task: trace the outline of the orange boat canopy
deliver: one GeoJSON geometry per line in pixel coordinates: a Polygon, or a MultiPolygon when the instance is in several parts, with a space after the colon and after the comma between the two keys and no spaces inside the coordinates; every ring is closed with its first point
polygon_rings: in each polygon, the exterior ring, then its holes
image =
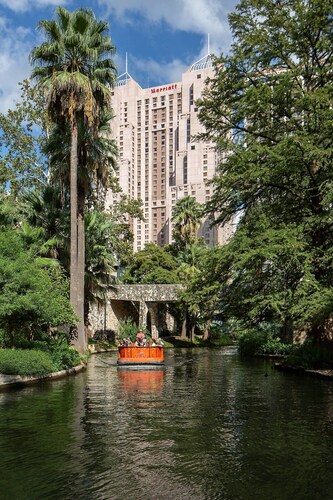
{"type": "Polygon", "coordinates": [[[164,350],[162,346],[136,347],[138,346],[118,346],[118,364],[128,365],[159,364],[164,364],[164,350]]]}

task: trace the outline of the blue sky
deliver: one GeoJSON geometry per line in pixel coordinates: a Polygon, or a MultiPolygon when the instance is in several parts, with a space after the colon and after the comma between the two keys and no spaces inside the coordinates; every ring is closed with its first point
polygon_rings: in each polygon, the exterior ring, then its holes
{"type": "Polygon", "coordinates": [[[181,74],[186,68],[201,57],[207,54],[207,34],[210,39],[210,52],[217,54],[228,51],[231,40],[228,24],[227,15],[234,10],[237,0],[51,0],[0,0],[0,112],[6,111],[19,97],[18,82],[28,77],[31,69],[29,65],[28,56],[32,48],[42,42],[41,34],[35,29],[39,19],[52,19],[56,6],[61,5],[71,10],[81,7],[91,7],[98,18],[106,19],[110,25],[110,34],[117,51],[115,61],[120,75],[125,69],[125,55],[128,54],[128,71],[143,88],[181,80],[181,74]]]}

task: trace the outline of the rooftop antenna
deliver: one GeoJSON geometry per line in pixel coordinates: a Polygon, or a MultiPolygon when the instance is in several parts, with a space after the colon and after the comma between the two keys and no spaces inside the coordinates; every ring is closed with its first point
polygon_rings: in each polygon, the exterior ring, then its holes
{"type": "Polygon", "coordinates": [[[131,75],[128,72],[128,54],[126,51],[125,56],[125,72],[118,76],[117,84],[115,85],[119,86],[126,85],[128,81],[132,79],[131,75]]]}
{"type": "Polygon", "coordinates": [[[207,54],[202,57],[192,65],[189,69],[191,71],[196,71],[209,68],[212,67],[212,59],[210,51],[210,36],[211,35],[207,34],[207,54]]]}

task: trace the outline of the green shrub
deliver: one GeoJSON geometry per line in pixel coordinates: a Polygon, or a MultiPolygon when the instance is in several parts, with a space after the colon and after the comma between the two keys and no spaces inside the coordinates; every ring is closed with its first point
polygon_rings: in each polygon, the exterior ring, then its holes
{"type": "MultiPolygon", "coordinates": [[[[138,327],[134,321],[130,318],[125,318],[124,320],[120,320],[119,323],[119,328],[117,336],[121,340],[125,338],[130,338],[133,343],[136,339],[136,335],[138,331],[138,327]]],[[[143,330],[146,335],[146,337],[151,336],[147,334],[147,331],[143,330]]]]}
{"type": "Polygon", "coordinates": [[[285,355],[291,352],[294,346],[291,344],[287,344],[283,343],[278,337],[276,338],[268,338],[264,344],[259,347],[258,354],[270,354],[285,355]]]}
{"type": "Polygon", "coordinates": [[[245,332],[240,336],[239,343],[239,351],[242,356],[253,356],[257,354],[275,354],[284,355],[290,353],[293,348],[292,344],[288,344],[281,342],[280,338],[275,334],[274,329],[270,325],[264,324],[255,329],[252,329],[245,332]]]}
{"type": "Polygon", "coordinates": [[[56,337],[48,337],[46,342],[39,341],[35,341],[35,345],[38,345],[39,349],[44,350],[49,353],[57,371],[67,369],[80,364],[81,360],[80,355],[76,349],[69,345],[69,340],[67,334],[58,331],[56,337]]]}
{"type": "Polygon", "coordinates": [[[5,347],[5,343],[6,337],[5,332],[4,330],[0,328],[0,349],[5,347]]]}
{"type": "Polygon", "coordinates": [[[58,346],[52,349],[50,352],[52,360],[57,369],[60,370],[67,369],[80,364],[81,359],[79,353],[73,347],[66,345],[61,345],[63,346],[58,346]]]}
{"type": "Polygon", "coordinates": [[[325,346],[315,345],[309,340],[302,345],[294,345],[291,351],[284,361],[286,365],[292,366],[304,369],[323,369],[327,368],[331,369],[333,366],[333,352],[325,346]]]}
{"type": "Polygon", "coordinates": [[[267,342],[268,338],[268,332],[257,330],[249,330],[241,335],[239,339],[239,353],[243,356],[253,356],[259,353],[261,347],[267,342]]]}
{"type": "Polygon", "coordinates": [[[51,356],[49,353],[36,350],[19,350],[0,349],[0,373],[27,376],[44,376],[57,370],[56,367],[52,360],[51,356]]]}

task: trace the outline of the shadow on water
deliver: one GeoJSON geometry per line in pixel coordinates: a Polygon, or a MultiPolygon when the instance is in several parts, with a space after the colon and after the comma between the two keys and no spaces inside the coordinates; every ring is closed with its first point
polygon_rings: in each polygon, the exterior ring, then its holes
{"type": "Polygon", "coordinates": [[[297,377],[272,370],[272,363],[263,359],[246,361],[240,359],[235,348],[203,349],[165,349],[166,366],[136,370],[116,366],[116,352],[92,356],[86,372],[67,379],[0,394],[0,500],[18,499],[139,499],[226,499],[327,500],[332,498],[333,472],[331,451],[333,443],[333,386],[327,381],[297,377]]]}

